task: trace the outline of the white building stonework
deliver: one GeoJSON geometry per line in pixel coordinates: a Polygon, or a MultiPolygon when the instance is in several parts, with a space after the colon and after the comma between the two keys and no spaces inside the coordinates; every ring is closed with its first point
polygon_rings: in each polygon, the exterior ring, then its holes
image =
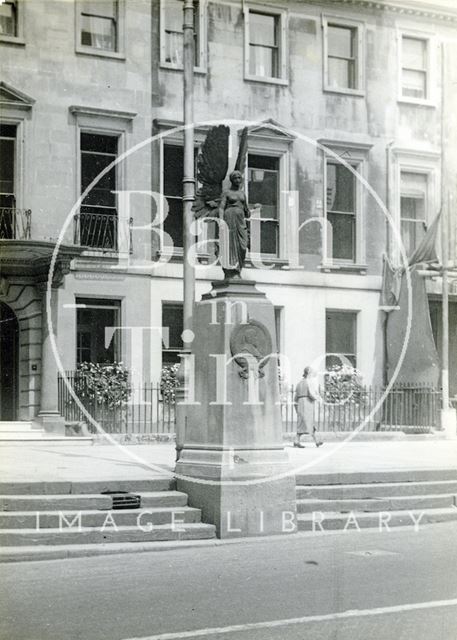
{"type": "MultiPolygon", "coordinates": [[[[278,346],[290,363],[288,382],[299,379],[304,366],[337,352],[349,359],[361,372],[367,384],[381,385],[384,380],[384,312],[380,307],[383,255],[400,265],[399,235],[410,254],[441,207],[443,188],[457,201],[457,129],[453,120],[457,104],[457,11],[432,3],[412,2],[326,1],[255,2],[199,0],[196,4],[195,132],[196,152],[211,123],[230,121],[233,149],[243,123],[249,124],[246,188],[252,212],[251,249],[266,267],[258,268],[252,255],[242,275],[254,280],[275,306],[278,346]],[[381,202],[393,216],[388,224],[381,202]]],[[[1,420],[29,420],[57,413],[57,364],[43,376],[43,362],[49,355],[44,267],[49,267],[54,246],[65,224],[53,302],[53,323],[61,368],[74,371],[81,362],[123,362],[141,382],[159,382],[163,364],[178,361],[182,283],[182,68],[181,1],[124,0],[100,2],[20,1],[3,4],[0,19],[1,83],[0,88],[2,163],[0,198],[0,300],[5,329],[2,339],[1,420]],[[158,214],[169,206],[163,229],[173,239],[173,247],[157,231],[158,214]],[[105,174],[76,207],[79,198],[103,169],[105,174]],[[170,342],[164,345],[158,328],[170,328],[170,342]],[[150,197],[151,191],[162,195],[162,201],[150,197]]],[[[207,265],[215,258],[213,245],[201,252],[196,274],[196,299],[210,290],[211,281],[222,277],[221,267],[207,265]]],[[[440,286],[431,283],[432,323],[439,343],[440,286]]],[[[457,395],[457,338],[451,330],[451,395],[457,395]]],[[[451,215],[450,257],[456,259],[456,215],[451,215]]],[[[450,295],[451,322],[456,321],[457,291],[450,295]]]]}

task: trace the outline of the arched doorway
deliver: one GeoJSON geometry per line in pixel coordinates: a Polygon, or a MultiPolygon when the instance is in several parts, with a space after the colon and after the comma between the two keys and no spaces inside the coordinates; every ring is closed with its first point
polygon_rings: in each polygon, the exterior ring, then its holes
{"type": "Polygon", "coordinates": [[[0,303],[0,420],[7,421],[11,421],[16,420],[17,415],[18,395],[18,368],[19,324],[16,316],[12,309],[4,303],[0,303]]]}

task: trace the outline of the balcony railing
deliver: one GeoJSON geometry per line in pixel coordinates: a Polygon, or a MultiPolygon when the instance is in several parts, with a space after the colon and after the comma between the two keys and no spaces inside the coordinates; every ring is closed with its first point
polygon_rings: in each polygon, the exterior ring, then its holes
{"type": "Polygon", "coordinates": [[[21,209],[0,207],[0,239],[19,240],[26,240],[31,238],[31,209],[21,209]]]}
{"type": "Polygon", "coordinates": [[[132,229],[133,219],[119,221],[117,214],[107,214],[88,212],[81,212],[75,215],[74,222],[74,244],[90,249],[111,252],[125,251],[132,252],[132,229]]]}

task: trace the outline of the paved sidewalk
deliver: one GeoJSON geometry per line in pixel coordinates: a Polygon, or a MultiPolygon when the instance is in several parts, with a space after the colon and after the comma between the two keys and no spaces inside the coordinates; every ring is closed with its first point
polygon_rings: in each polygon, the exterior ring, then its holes
{"type": "MultiPolygon", "coordinates": [[[[111,445],[88,445],[76,446],[72,444],[52,445],[32,443],[4,444],[0,447],[0,482],[55,481],[61,480],[72,481],[84,480],[143,479],[173,472],[175,452],[173,444],[156,444],[119,446],[111,445]]],[[[410,441],[327,443],[318,450],[310,444],[303,449],[296,449],[286,446],[291,461],[297,472],[312,474],[429,469],[457,469],[457,439],[432,441],[410,441]]]]}

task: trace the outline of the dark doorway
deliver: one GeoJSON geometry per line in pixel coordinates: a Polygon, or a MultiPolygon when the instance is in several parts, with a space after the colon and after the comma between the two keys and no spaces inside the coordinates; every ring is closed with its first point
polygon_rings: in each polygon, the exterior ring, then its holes
{"type": "Polygon", "coordinates": [[[17,396],[18,386],[17,382],[18,360],[19,327],[17,318],[11,308],[4,303],[0,303],[0,420],[7,421],[11,421],[16,420],[17,412],[17,396]]]}

